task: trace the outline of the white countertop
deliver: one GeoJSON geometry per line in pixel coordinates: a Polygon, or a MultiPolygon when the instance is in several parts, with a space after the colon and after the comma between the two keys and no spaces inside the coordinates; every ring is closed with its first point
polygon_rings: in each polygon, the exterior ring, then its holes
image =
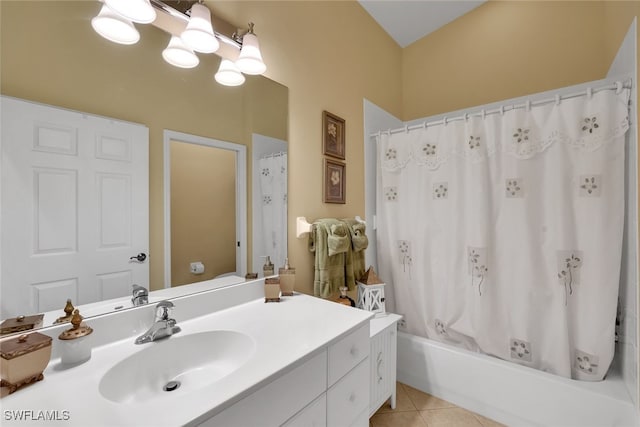
{"type": "MultiPolygon", "coordinates": [[[[53,359],[44,373],[44,380],[24,388],[0,400],[2,411],[0,423],[4,426],[46,425],[111,426],[177,426],[203,420],[214,415],[272,380],[277,373],[297,365],[324,347],[368,320],[372,313],[301,294],[297,294],[278,303],[265,303],[262,298],[183,322],[176,316],[177,323],[183,329],[177,336],[210,330],[231,330],[244,333],[255,339],[256,352],[240,369],[210,385],[196,391],[178,390],[149,402],[133,404],[112,402],[101,395],[98,386],[101,378],[111,367],[124,358],[158,344],[154,343],[134,345],[134,336],[93,349],[92,359],[81,365],[63,371],[58,359],[53,359]],[[66,410],[69,421],[13,421],[7,418],[7,411],[33,411],[35,416],[41,411],[58,411],[61,418],[66,410]]],[[[175,301],[177,309],[181,301],[175,301]]]]}

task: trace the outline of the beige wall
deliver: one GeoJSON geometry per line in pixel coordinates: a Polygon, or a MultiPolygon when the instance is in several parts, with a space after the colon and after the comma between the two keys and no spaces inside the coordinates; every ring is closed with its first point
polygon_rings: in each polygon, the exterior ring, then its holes
{"type": "Polygon", "coordinates": [[[0,5],[0,93],[7,95],[143,124],[149,127],[150,229],[150,289],[162,289],[164,282],[163,152],[163,130],[168,129],[246,145],[250,154],[252,132],[287,140],[288,115],[287,111],[288,95],[285,87],[262,77],[249,76],[244,86],[233,88],[221,86],[212,79],[219,61],[215,55],[200,55],[201,65],[191,70],[178,69],[163,61],[161,54],[170,36],[149,25],[136,25],[142,37],[137,45],[125,46],[112,43],[100,37],[90,28],[90,20],[101,9],[98,1],[13,1],[1,0],[0,5]]]}
{"type": "Polygon", "coordinates": [[[211,279],[220,274],[236,271],[236,184],[235,151],[176,141],[170,141],[171,176],[171,285],[182,285],[211,279]],[[202,262],[205,266],[205,274],[195,275],[190,272],[190,262],[202,262]]]}
{"type": "Polygon", "coordinates": [[[604,59],[604,44],[603,27],[604,5],[600,2],[490,1],[406,48],[403,53],[403,118],[408,120],[539,92],[601,78],[605,75],[609,65],[604,59]]]}
{"type": "MultiPolygon", "coordinates": [[[[354,1],[282,1],[237,1],[219,2],[207,0],[207,4],[221,17],[237,25],[254,21],[268,69],[266,75],[289,88],[289,256],[291,264],[297,268],[298,290],[311,293],[313,277],[313,258],[306,248],[306,239],[295,239],[295,216],[305,216],[310,219],[364,215],[363,97],[368,99],[395,115],[405,120],[602,78],[634,14],[638,14],[638,2],[490,2],[403,50],[354,1]],[[347,188],[345,205],[331,205],[322,203],[321,117],[324,109],[346,119],[347,188]]],[[[128,91],[134,91],[160,105],[168,104],[166,99],[145,86],[146,75],[137,75],[136,70],[151,62],[159,73],[173,75],[177,85],[182,85],[183,72],[164,65],[158,55],[149,48],[150,39],[159,37],[144,29],[139,51],[91,39],[120,58],[117,67],[92,54],[88,41],[79,48],[63,52],[65,60],[81,64],[84,70],[54,87],[46,82],[45,76],[58,70],[47,67],[30,71],[29,87],[20,87],[18,92],[38,95],[46,99],[57,99],[68,93],[70,108],[89,111],[86,107],[95,98],[101,99],[105,108],[98,108],[97,114],[113,115],[115,100],[128,91]],[[104,90],[99,87],[79,91],[73,80],[92,80],[96,86],[111,72],[126,82],[114,90],[104,90]],[[78,60],[78,51],[90,57],[89,61],[78,60]]],[[[238,135],[226,121],[211,113],[214,104],[203,105],[194,95],[188,102],[177,103],[174,113],[183,109],[208,112],[206,122],[199,117],[186,117],[187,124],[173,118],[177,131],[187,126],[210,131],[215,128],[217,138],[235,141],[246,139],[246,135],[238,135]]],[[[129,120],[143,121],[136,96],[130,96],[130,104],[120,107],[129,120]]],[[[161,135],[152,129],[152,161],[160,161],[162,154],[154,145],[161,135]]],[[[163,217],[157,216],[151,219],[152,238],[157,239],[163,217]]],[[[29,67],[31,61],[46,65],[53,58],[44,50],[45,60],[27,59],[17,69],[29,67]]],[[[162,204],[161,187],[152,187],[151,204],[162,204]]],[[[222,89],[220,95],[230,110],[237,104],[222,89]]],[[[152,167],[151,181],[161,180],[161,169],[152,167]]],[[[86,8],[85,14],[95,14],[96,5],[86,8]]],[[[2,63],[3,93],[6,66],[2,63]]],[[[2,51],[9,44],[3,36],[2,51]]]]}
{"type": "Polygon", "coordinates": [[[225,2],[205,1],[221,17],[235,23],[255,21],[255,31],[260,40],[264,58],[268,65],[267,76],[289,87],[289,200],[288,209],[289,258],[291,266],[296,267],[296,285],[298,290],[308,293],[313,291],[313,257],[307,248],[307,239],[295,239],[295,217],[304,215],[310,220],[326,217],[364,216],[364,190],[363,101],[365,97],[396,115],[401,116],[401,49],[370,17],[358,3],[350,1],[286,1],[280,2],[258,1],[225,2]],[[346,119],[346,205],[324,204],[322,200],[322,149],[321,138],[323,109],[346,119]]]}

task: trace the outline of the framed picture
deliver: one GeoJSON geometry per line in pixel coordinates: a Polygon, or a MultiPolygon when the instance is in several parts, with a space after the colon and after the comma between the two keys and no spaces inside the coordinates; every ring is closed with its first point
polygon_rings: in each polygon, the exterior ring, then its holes
{"type": "Polygon", "coordinates": [[[345,120],[324,110],[323,113],[323,154],[344,160],[345,158],[345,120]]]}
{"type": "Polygon", "coordinates": [[[345,195],[346,187],[346,164],[327,159],[324,159],[324,202],[329,203],[346,204],[346,199],[345,195]]]}

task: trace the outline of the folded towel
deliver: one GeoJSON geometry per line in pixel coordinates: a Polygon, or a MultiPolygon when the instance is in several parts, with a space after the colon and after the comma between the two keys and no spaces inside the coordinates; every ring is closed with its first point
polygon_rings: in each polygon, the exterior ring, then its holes
{"type": "Polygon", "coordinates": [[[352,247],[355,252],[362,251],[368,247],[368,238],[365,233],[366,231],[366,225],[358,220],[346,218],[348,219],[343,219],[343,221],[347,226],[349,230],[351,238],[352,247]]]}
{"type": "Polygon", "coordinates": [[[347,251],[345,264],[346,284],[350,289],[354,288],[357,280],[365,273],[365,250],[368,246],[368,239],[365,233],[366,225],[352,218],[342,219],[350,231],[351,243],[348,253],[347,251]]]}
{"type": "Polygon", "coordinates": [[[338,222],[334,223],[325,223],[324,225],[327,230],[327,235],[328,255],[331,256],[341,253],[346,253],[351,244],[350,239],[350,234],[346,225],[342,222],[338,222]]]}
{"type": "MultiPolygon", "coordinates": [[[[339,241],[341,231],[339,227],[334,227],[334,233],[331,232],[332,226],[341,224],[341,222],[335,219],[324,219],[316,221],[312,226],[309,241],[309,250],[315,253],[314,295],[318,297],[327,298],[338,291],[340,287],[345,286],[345,257],[346,251],[330,255],[329,237],[332,233],[335,240],[334,245],[340,246],[339,241]]],[[[346,235],[349,234],[345,227],[342,227],[347,241],[347,250],[350,246],[349,239],[346,235]]]]}

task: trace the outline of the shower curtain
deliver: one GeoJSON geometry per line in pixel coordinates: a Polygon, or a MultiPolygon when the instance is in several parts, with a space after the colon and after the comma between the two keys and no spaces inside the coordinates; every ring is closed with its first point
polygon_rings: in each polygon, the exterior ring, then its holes
{"type": "Polygon", "coordinates": [[[628,126],[629,89],[600,91],[583,96],[495,114],[466,116],[463,120],[378,136],[377,214],[378,218],[378,264],[381,277],[393,285],[397,311],[405,316],[409,332],[566,377],[583,380],[602,380],[612,360],[624,221],[624,136],[628,126]]]}
{"type": "Polygon", "coordinates": [[[284,265],[287,249],[287,226],[286,222],[287,216],[287,153],[279,153],[259,159],[260,186],[262,197],[262,227],[264,247],[264,255],[269,255],[276,268],[284,265]]]}

